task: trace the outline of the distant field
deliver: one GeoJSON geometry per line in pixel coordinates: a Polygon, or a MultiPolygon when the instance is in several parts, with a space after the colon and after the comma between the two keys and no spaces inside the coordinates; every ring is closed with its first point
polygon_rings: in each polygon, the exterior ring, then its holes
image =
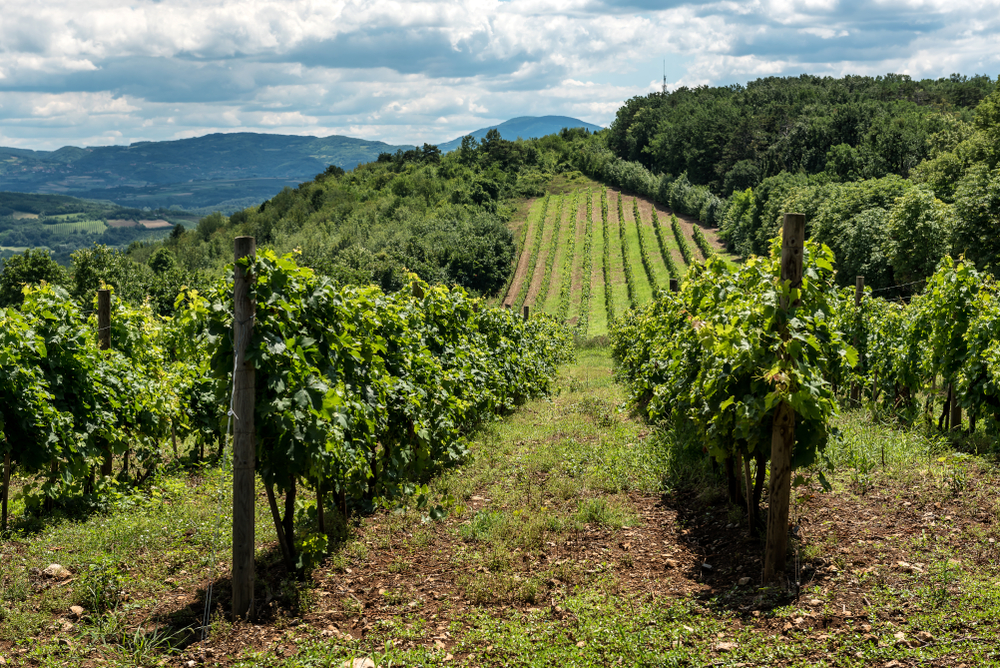
{"type": "Polygon", "coordinates": [[[39,218],[39,215],[35,213],[24,212],[20,211],[14,211],[13,218],[18,219],[35,219],[39,218]]]}
{"type": "Polygon", "coordinates": [[[97,220],[84,221],[65,223],[60,223],[44,226],[48,229],[61,234],[71,234],[75,232],[87,234],[99,234],[103,233],[107,226],[103,221],[97,220]]]}
{"type": "MultiPolygon", "coordinates": [[[[546,198],[539,198],[520,208],[511,227],[525,241],[517,271],[503,302],[520,311],[524,305],[563,318],[583,337],[607,335],[609,324],[608,296],[613,314],[620,315],[634,304],[640,306],[652,299],[656,289],[668,288],[672,269],[681,280],[688,270],[671,225],[671,210],[667,207],[608,188],[581,176],[555,181],[550,187],[547,214],[543,220],[540,214],[546,198]],[[604,233],[601,204],[603,192],[608,208],[607,238],[604,233]],[[537,238],[541,240],[532,266],[530,261],[533,242],[537,238]],[[631,269],[632,289],[630,293],[626,279],[626,265],[631,269]],[[609,277],[611,290],[605,291],[604,275],[609,277]],[[587,199],[591,202],[591,216],[587,221],[587,199]],[[609,250],[606,271],[604,249],[607,244],[609,250]],[[621,202],[622,222],[618,217],[618,198],[621,202]],[[646,265],[642,259],[642,248],[646,250],[646,265]],[[584,275],[584,267],[589,267],[589,275],[584,275]],[[590,247],[589,259],[583,252],[590,247]],[[659,230],[654,227],[653,211],[659,230]]],[[[689,248],[694,262],[704,260],[691,232],[698,221],[678,215],[680,238],[689,248]]],[[[722,253],[715,229],[701,228],[710,244],[722,253]]]]}

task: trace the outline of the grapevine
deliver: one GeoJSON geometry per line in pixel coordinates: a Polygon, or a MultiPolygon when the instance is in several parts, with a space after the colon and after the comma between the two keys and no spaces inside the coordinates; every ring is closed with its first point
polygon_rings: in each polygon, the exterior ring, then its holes
{"type": "Polygon", "coordinates": [[[580,311],[576,327],[577,333],[581,336],[586,336],[589,326],[589,319],[592,284],[592,275],[593,211],[592,193],[589,188],[586,192],[586,214],[582,272],[580,311]]]}
{"type": "Polygon", "coordinates": [[[617,203],[618,228],[625,280],[629,302],[632,308],[638,307],[638,302],[632,267],[628,257],[627,250],[626,233],[622,202],[622,194],[618,192],[617,203]]]}
{"type": "Polygon", "coordinates": [[[658,285],[655,276],[654,270],[647,251],[644,238],[642,221],[637,199],[633,199],[633,211],[639,243],[641,261],[654,294],[658,289],[658,285]]]}
{"type": "Polygon", "coordinates": [[[690,266],[694,261],[692,252],[678,220],[675,214],[671,214],[671,227],[685,264],[690,266]]]}
{"type": "Polygon", "coordinates": [[[662,227],[659,221],[657,211],[655,206],[652,207],[652,225],[654,229],[660,252],[669,274],[672,278],[681,279],[681,273],[678,269],[664,237],[662,227]]]}
{"type": "Polygon", "coordinates": [[[615,311],[611,277],[610,242],[610,234],[607,195],[606,189],[602,189],[601,196],[602,217],[603,251],[603,274],[604,280],[605,302],[607,314],[607,322],[610,323],[614,321],[615,317],[615,311]]]}
{"type": "Polygon", "coordinates": [[[515,312],[520,310],[527,296],[538,255],[542,242],[543,233],[550,199],[550,195],[546,194],[542,204],[541,210],[537,219],[537,225],[528,264],[528,273],[525,274],[522,284],[513,305],[515,312]]]}

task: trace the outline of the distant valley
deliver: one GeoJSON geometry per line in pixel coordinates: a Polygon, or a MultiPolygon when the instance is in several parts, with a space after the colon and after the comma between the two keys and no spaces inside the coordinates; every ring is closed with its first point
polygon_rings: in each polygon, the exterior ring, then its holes
{"type": "MultiPolygon", "coordinates": [[[[181,209],[201,215],[217,210],[227,214],[260,203],[288,186],[294,187],[324,171],[330,164],[349,170],[362,163],[376,160],[379,154],[414,148],[408,145],[396,145],[341,136],[317,137],[250,133],[226,133],[172,141],[135,143],[128,146],[66,147],[51,152],[0,147],[0,191],[69,195],[81,198],[109,201],[121,206],[142,209],[181,209]]],[[[482,139],[495,126],[504,139],[533,138],[557,132],[565,127],[585,127],[594,132],[599,126],[564,116],[520,117],[469,133],[482,139]]],[[[445,152],[460,147],[461,137],[438,145],[445,152]]]]}

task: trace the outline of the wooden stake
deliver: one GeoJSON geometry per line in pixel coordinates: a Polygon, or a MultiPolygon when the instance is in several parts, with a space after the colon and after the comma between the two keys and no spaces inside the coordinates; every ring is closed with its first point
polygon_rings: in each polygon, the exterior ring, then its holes
{"type": "Polygon", "coordinates": [[[8,508],[9,484],[11,464],[11,456],[10,451],[7,451],[4,456],[2,499],[2,510],[0,510],[0,535],[5,535],[7,530],[8,508]]]}
{"type": "Polygon", "coordinates": [[[253,592],[254,588],[255,516],[254,508],[255,488],[255,435],[254,420],[255,398],[255,366],[246,360],[246,348],[252,336],[255,305],[250,293],[254,278],[239,262],[243,258],[255,258],[255,238],[238,236],[235,240],[234,313],[233,331],[235,360],[233,409],[235,414],[234,423],[233,514],[232,568],[233,618],[252,619],[255,615],[253,592]]]}
{"type": "MultiPolygon", "coordinates": [[[[856,276],[855,309],[859,309],[863,297],[864,285],[864,276],[856,276]]],[[[861,389],[860,385],[856,384],[852,388],[851,397],[853,401],[860,402],[861,396],[861,389]]],[[[853,341],[853,346],[857,351],[860,345],[858,336],[855,334],[853,341]]]]}
{"type": "Polygon", "coordinates": [[[951,403],[950,430],[955,431],[961,430],[962,426],[962,410],[961,406],[957,400],[954,383],[950,387],[951,403]]]}
{"type": "MultiPolygon", "coordinates": [[[[791,474],[791,457],[795,439],[795,413],[790,405],[783,401],[777,407],[773,420],[771,462],[769,485],[769,508],[767,524],[767,535],[764,559],[764,582],[773,581],[784,568],[786,558],[791,474]]],[[[781,264],[781,278],[783,283],[788,282],[792,288],[801,288],[805,230],[805,216],[801,214],[785,214],[784,219],[781,264]]],[[[786,312],[798,306],[798,301],[790,303],[783,296],[781,306],[786,312]]]]}
{"type": "Polygon", "coordinates": [[[526,322],[529,318],[529,306],[524,304],[523,309],[523,318],[526,322]]]}
{"type": "Polygon", "coordinates": [[[675,293],[679,291],[679,281],[673,278],[669,280],[669,291],[675,293]]]}

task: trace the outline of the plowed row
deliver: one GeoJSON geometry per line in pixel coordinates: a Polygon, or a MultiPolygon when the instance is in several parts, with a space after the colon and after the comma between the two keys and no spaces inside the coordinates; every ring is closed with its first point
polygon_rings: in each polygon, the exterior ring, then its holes
{"type": "MultiPolygon", "coordinates": [[[[613,313],[620,314],[632,306],[640,306],[653,298],[654,286],[641,260],[640,234],[648,255],[653,281],[658,288],[668,288],[671,276],[653,227],[653,212],[655,208],[661,235],[681,279],[687,268],[670,225],[671,211],[668,207],[610,188],[576,186],[566,192],[550,195],[544,221],[540,215],[545,199],[540,197],[522,210],[524,220],[516,221],[517,226],[528,226],[516,273],[504,299],[505,304],[519,312],[526,305],[532,313],[540,311],[565,318],[581,338],[606,335],[609,327],[608,306],[605,294],[604,247],[610,244],[608,275],[612,283],[611,296],[613,313]],[[590,273],[584,276],[588,196],[592,202],[590,227],[592,231],[590,273]],[[608,208],[608,234],[605,238],[601,212],[601,192],[606,193],[608,208]],[[540,245],[533,266],[531,262],[532,243],[539,225],[543,226],[540,245]],[[625,263],[630,266],[634,287],[632,301],[626,284],[625,263]],[[622,203],[624,238],[618,218],[618,198],[622,203]],[[588,303],[584,304],[584,285],[589,280],[591,289],[588,303]],[[637,200],[641,220],[635,221],[634,204],[637,200]],[[585,309],[588,317],[580,320],[585,309]]],[[[705,259],[692,238],[692,229],[699,222],[678,214],[681,229],[696,262],[705,259]]],[[[711,244],[721,250],[716,229],[702,229],[711,244]]]]}

